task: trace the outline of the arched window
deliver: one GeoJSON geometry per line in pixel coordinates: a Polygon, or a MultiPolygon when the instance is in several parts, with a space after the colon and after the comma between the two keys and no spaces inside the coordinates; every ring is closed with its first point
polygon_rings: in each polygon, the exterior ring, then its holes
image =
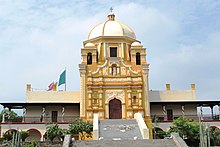
{"type": "Polygon", "coordinates": [[[137,103],[137,99],[136,96],[133,96],[133,103],[136,104],[137,103]]]}
{"type": "Polygon", "coordinates": [[[141,65],[140,53],[138,53],[140,52],[136,53],[136,65],[141,65]]]}
{"type": "Polygon", "coordinates": [[[88,53],[87,56],[87,64],[92,64],[92,53],[88,53]]]}
{"type": "Polygon", "coordinates": [[[96,60],[98,63],[98,50],[96,53],[96,60]]]}

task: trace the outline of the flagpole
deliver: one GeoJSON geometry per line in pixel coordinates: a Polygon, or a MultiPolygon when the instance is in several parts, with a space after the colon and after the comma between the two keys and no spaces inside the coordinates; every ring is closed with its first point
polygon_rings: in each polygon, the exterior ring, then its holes
{"type": "Polygon", "coordinates": [[[66,74],[66,66],[65,69],[65,92],[66,90],[66,77],[67,79],[66,74]]]}

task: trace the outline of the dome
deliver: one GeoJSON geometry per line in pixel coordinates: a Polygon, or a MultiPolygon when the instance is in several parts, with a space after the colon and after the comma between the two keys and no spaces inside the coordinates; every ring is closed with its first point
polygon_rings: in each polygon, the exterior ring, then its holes
{"type": "Polygon", "coordinates": [[[109,13],[108,16],[108,20],[102,23],[95,26],[90,32],[88,36],[88,39],[92,39],[101,36],[125,36],[134,39],[136,39],[135,32],[134,34],[133,30],[124,24],[120,22],[116,21],[115,22],[115,17],[114,13],[109,13]]]}
{"type": "Polygon", "coordinates": [[[139,42],[134,42],[130,45],[133,47],[135,46],[142,47],[141,43],[139,42]]]}

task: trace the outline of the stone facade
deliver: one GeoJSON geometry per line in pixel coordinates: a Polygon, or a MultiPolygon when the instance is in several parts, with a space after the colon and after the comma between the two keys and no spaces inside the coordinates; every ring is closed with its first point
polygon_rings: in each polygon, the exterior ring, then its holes
{"type": "MultiPolygon", "coordinates": [[[[81,50],[81,56],[82,60],[79,66],[80,74],[80,117],[87,119],[92,119],[94,113],[98,113],[100,119],[108,119],[115,118],[110,114],[115,113],[121,113],[121,119],[129,119],[134,118],[134,114],[137,112],[141,113],[143,117],[150,119],[150,110],[148,94],[148,69],[149,65],[146,60],[146,49],[141,45],[140,41],[136,40],[136,35],[131,36],[117,34],[114,29],[111,30],[115,36],[100,35],[94,38],[89,37],[88,40],[84,41],[84,46],[81,50]],[[114,110],[110,108],[110,104],[113,99],[116,99],[120,101],[121,109],[114,110]]],[[[120,23],[114,20],[114,14],[111,14],[109,19],[105,24],[111,23],[113,28],[116,28],[115,23],[120,23]]],[[[103,33],[108,32],[107,28],[104,25],[103,28],[98,28],[99,26],[93,29],[89,34],[98,34],[98,29],[103,29],[103,33]]],[[[130,31],[130,34],[134,34],[132,30],[129,30],[124,26],[122,24],[121,29],[125,31],[130,31]]],[[[149,125],[150,127],[150,120],[149,125]]]]}

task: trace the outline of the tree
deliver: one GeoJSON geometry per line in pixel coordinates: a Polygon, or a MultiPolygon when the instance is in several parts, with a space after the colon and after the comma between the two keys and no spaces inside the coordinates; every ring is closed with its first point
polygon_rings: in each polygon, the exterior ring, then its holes
{"type": "Polygon", "coordinates": [[[46,135],[48,139],[49,137],[50,141],[53,141],[55,137],[62,138],[63,134],[63,130],[61,128],[60,129],[58,124],[54,124],[52,125],[48,125],[46,128],[46,135]]]}
{"type": "Polygon", "coordinates": [[[15,122],[21,122],[22,121],[22,117],[17,115],[17,113],[15,113],[15,112],[11,110],[10,112],[9,109],[5,109],[1,111],[0,116],[0,121],[2,121],[3,117],[3,112],[5,116],[5,121],[8,122],[8,121],[15,122]]]}
{"type": "Polygon", "coordinates": [[[192,119],[184,117],[181,117],[177,118],[177,119],[173,121],[173,126],[170,127],[170,131],[168,132],[175,132],[179,133],[180,137],[184,138],[182,139],[187,139],[193,142],[194,141],[198,141],[200,137],[199,130],[199,122],[194,122],[192,119]]]}
{"type": "Polygon", "coordinates": [[[91,122],[87,121],[86,122],[81,119],[77,119],[73,120],[69,126],[69,133],[72,135],[77,135],[79,136],[81,140],[85,140],[85,137],[92,137],[93,125],[91,122]]]}
{"type": "Polygon", "coordinates": [[[20,133],[22,141],[26,141],[24,140],[29,136],[29,132],[25,131],[20,131],[20,133]]]}

